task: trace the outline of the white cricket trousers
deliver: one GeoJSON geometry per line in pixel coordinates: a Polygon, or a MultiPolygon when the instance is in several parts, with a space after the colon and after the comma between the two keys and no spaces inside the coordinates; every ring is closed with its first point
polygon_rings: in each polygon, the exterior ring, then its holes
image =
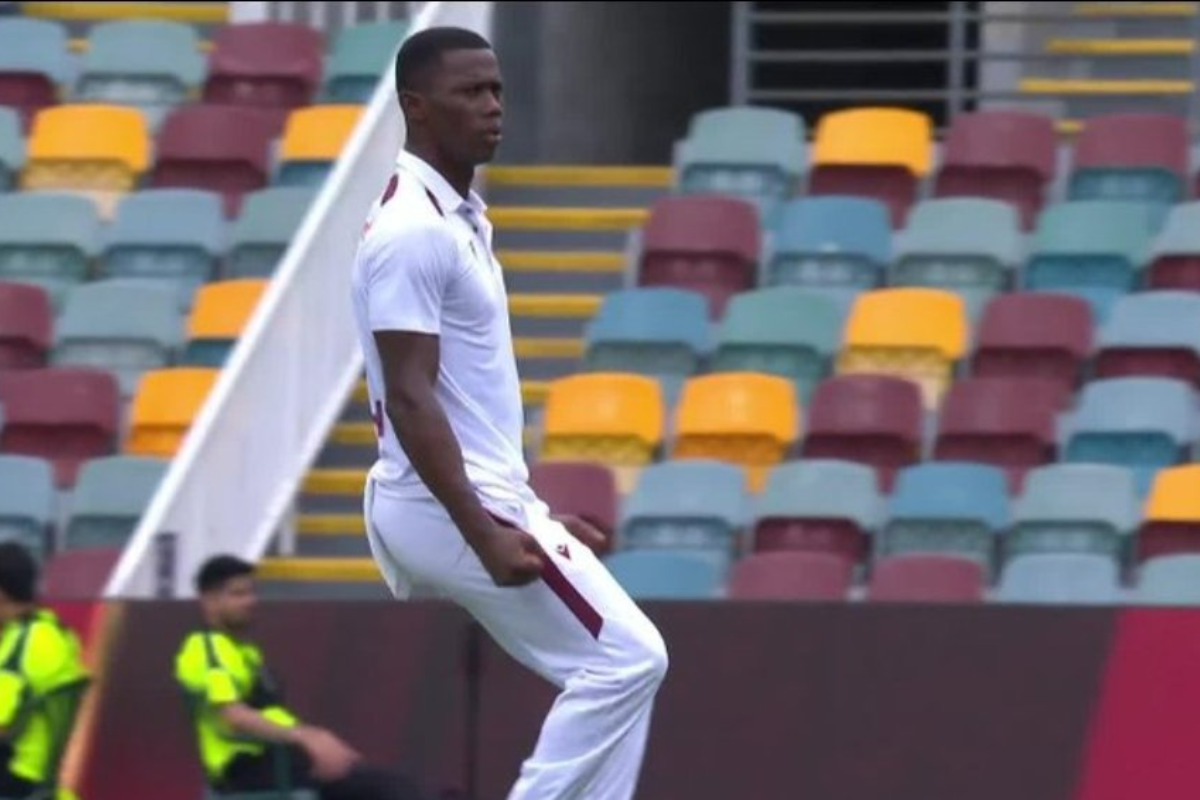
{"type": "Polygon", "coordinates": [[[628,800],[635,795],[656,693],[667,671],[666,647],[658,630],[614,579],[598,558],[548,515],[545,503],[527,504],[501,509],[485,501],[496,517],[512,522],[535,537],[546,554],[543,578],[519,589],[497,587],[438,501],[393,497],[369,480],[365,497],[365,516],[373,554],[394,594],[403,599],[413,584],[427,586],[464,607],[512,657],[562,690],[542,726],[534,752],[524,763],[508,800],[628,800]]]}

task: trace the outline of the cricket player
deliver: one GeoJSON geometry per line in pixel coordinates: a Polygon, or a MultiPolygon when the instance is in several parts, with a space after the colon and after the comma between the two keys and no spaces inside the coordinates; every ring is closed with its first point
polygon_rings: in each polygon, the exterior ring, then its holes
{"type": "Polygon", "coordinates": [[[396,57],[396,86],[408,133],[397,167],[368,216],[354,265],[352,294],[380,451],[365,488],[364,510],[370,547],[395,597],[407,598],[415,584],[430,588],[467,609],[510,655],[561,690],[509,796],[510,800],[629,800],[636,789],[656,692],[668,668],[662,636],[591,551],[604,537],[578,518],[555,518],[529,487],[522,446],[523,411],[502,271],[492,251],[492,231],[481,198],[470,189],[476,167],[491,160],[502,138],[502,82],[497,60],[487,41],[471,31],[435,27],[408,38],[396,57]]]}

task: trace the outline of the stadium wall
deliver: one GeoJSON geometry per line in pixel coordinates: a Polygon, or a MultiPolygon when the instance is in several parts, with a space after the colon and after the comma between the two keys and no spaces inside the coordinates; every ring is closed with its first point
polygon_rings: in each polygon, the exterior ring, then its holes
{"type": "MultiPolygon", "coordinates": [[[[1200,739],[1200,611],[1071,608],[647,604],[669,643],[673,668],[661,694],[642,783],[641,800],[695,800],[829,798],[841,800],[1172,800],[1194,797],[1200,774],[1193,744],[1200,739]]],[[[298,711],[341,732],[376,762],[402,766],[437,790],[473,788],[479,800],[502,798],[532,744],[553,692],[496,649],[463,614],[447,606],[300,602],[263,606],[257,632],[298,711]]],[[[180,603],[135,602],[121,605],[81,786],[85,800],[192,800],[200,778],[181,698],[172,679],[174,649],[197,620],[193,606],[180,603]]]]}

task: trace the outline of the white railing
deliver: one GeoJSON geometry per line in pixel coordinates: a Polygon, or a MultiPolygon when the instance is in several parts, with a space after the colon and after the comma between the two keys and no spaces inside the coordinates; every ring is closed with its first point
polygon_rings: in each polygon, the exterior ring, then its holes
{"type": "MultiPolygon", "coordinates": [[[[191,596],[193,570],[211,554],[225,551],[252,560],[259,558],[278,534],[286,546],[294,534],[288,516],[305,473],[316,458],[360,374],[363,364],[351,311],[349,288],[353,255],[366,212],[385,184],[404,134],[392,83],[384,76],[334,170],[306,216],[264,296],[106,586],[105,597],[191,596]]],[[[491,2],[433,2],[424,4],[413,24],[413,31],[440,24],[454,24],[490,33],[491,2]]]]}

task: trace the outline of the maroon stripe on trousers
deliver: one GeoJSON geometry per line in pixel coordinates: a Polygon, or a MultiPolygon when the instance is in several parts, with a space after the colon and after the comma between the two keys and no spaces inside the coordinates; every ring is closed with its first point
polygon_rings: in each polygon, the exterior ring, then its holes
{"type": "MultiPolygon", "coordinates": [[[[548,554],[543,553],[543,562],[542,579],[551,590],[584,627],[594,639],[598,639],[603,626],[603,618],[563,573],[548,554]]],[[[522,529],[513,523],[489,511],[489,515],[499,524],[518,530],[522,529]]]]}

